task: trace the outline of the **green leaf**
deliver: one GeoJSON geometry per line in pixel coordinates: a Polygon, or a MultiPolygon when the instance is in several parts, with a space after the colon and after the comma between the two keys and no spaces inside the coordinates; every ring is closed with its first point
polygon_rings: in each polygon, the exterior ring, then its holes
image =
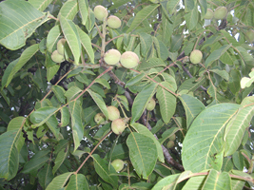
{"type": "Polygon", "coordinates": [[[213,64],[211,63],[219,59],[231,46],[231,44],[228,45],[225,45],[214,51],[207,57],[205,63],[203,64],[207,67],[211,65],[209,64],[213,64]]]}
{"type": "Polygon", "coordinates": [[[132,164],[140,178],[141,176],[145,179],[148,179],[148,177],[152,172],[155,166],[158,156],[156,145],[154,141],[151,138],[141,134],[134,132],[132,132],[128,137],[126,142],[129,149],[129,156],[132,164]]]}
{"type": "Polygon", "coordinates": [[[15,60],[9,64],[5,72],[4,73],[2,80],[2,89],[5,85],[7,87],[13,78],[16,73],[24,66],[39,49],[39,45],[37,44],[35,44],[29,47],[23,52],[18,60],[15,60]]]}
{"type": "Polygon", "coordinates": [[[168,1],[167,5],[167,9],[168,9],[170,14],[172,14],[177,11],[177,8],[180,2],[180,0],[171,0],[169,1],[168,1]]]}
{"type": "Polygon", "coordinates": [[[95,154],[91,157],[93,157],[95,170],[98,175],[105,181],[112,185],[115,188],[119,187],[118,186],[118,177],[115,175],[111,175],[116,173],[112,165],[110,164],[108,167],[108,163],[105,159],[101,159],[99,155],[95,154]]]}
{"type": "Polygon", "coordinates": [[[162,67],[160,66],[164,67],[166,66],[165,62],[160,58],[153,57],[149,59],[145,61],[144,61],[138,66],[138,70],[145,70],[156,67],[162,67]]]}
{"type": "Polygon", "coordinates": [[[174,134],[180,129],[176,127],[171,127],[171,128],[163,132],[162,136],[163,137],[159,139],[160,144],[163,144],[167,138],[168,139],[171,135],[172,137],[172,134],[174,134]]]}
{"type": "Polygon", "coordinates": [[[48,15],[46,15],[36,9],[29,3],[25,1],[15,0],[11,0],[7,1],[0,2],[1,15],[0,20],[0,43],[8,49],[16,50],[24,46],[26,39],[30,37],[38,27],[48,20],[49,20],[48,15]]]}
{"type": "Polygon", "coordinates": [[[196,8],[194,0],[187,0],[189,1],[184,1],[185,11],[188,12],[194,9],[195,6],[196,8]]]}
{"type": "Polygon", "coordinates": [[[70,120],[70,115],[69,111],[67,107],[64,107],[60,110],[61,114],[61,121],[60,126],[63,127],[67,126],[69,124],[70,120]]]}
{"type": "Polygon", "coordinates": [[[75,86],[71,86],[65,93],[66,98],[67,96],[68,102],[75,98],[81,91],[82,93],[82,91],[79,87],[75,86]]]}
{"type": "Polygon", "coordinates": [[[53,50],[54,45],[57,43],[58,39],[61,34],[61,30],[59,25],[57,25],[52,28],[50,30],[48,34],[46,43],[47,51],[52,52],[53,50]]]}
{"type": "Polygon", "coordinates": [[[231,189],[231,183],[230,185],[231,179],[228,173],[226,172],[219,172],[212,169],[211,171],[210,169],[209,175],[208,175],[202,188],[205,189],[213,189],[220,190],[231,189]]]}
{"type": "Polygon", "coordinates": [[[135,123],[131,125],[137,132],[150,138],[153,140],[156,146],[157,150],[158,157],[159,161],[164,163],[164,156],[162,148],[160,143],[159,142],[149,130],[143,125],[138,123],[135,123]]]}
{"type": "MultiPolygon", "coordinates": [[[[73,55],[74,59],[74,62],[77,66],[79,63],[79,61],[81,53],[81,44],[79,35],[75,24],[71,21],[66,19],[65,17],[61,16],[60,18],[60,22],[63,33],[73,55]]],[[[69,2],[71,2],[70,0],[69,2]]]]}
{"type": "Polygon", "coordinates": [[[46,123],[48,127],[54,135],[57,140],[61,140],[62,139],[62,135],[60,133],[60,128],[58,126],[58,121],[55,115],[52,115],[46,122],[46,123]]]}
{"type": "Polygon", "coordinates": [[[100,109],[102,112],[106,117],[107,120],[108,118],[108,114],[107,107],[104,101],[100,95],[94,92],[89,89],[87,91],[90,95],[94,101],[100,109]]]}
{"type": "Polygon", "coordinates": [[[83,26],[84,24],[85,26],[88,16],[88,4],[87,0],[78,0],[79,11],[81,16],[83,26]]]}
{"type": "Polygon", "coordinates": [[[21,116],[17,117],[16,117],[11,120],[8,125],[7,130],[8,131],[19,129],[21,129],[24,125],[26,121],[26,118],[21,116]]]}
{"type": "Polygon", "coordinates": [[[32,5],[38,10],[40,11],[44,11],[53,0],[29,0],[28,2],[32,5]]]}
{"type": "Polygon", "coordinates": [[[79,190],[77,189],[89,190],[89,185],[87,181],[85,176],[82,174],[75,174],[71,176],[69,181],[65,189],[66,190],[75,190],[73,189],[79,190]]]}
{"type": "Polygon", "coordinates": [[[199,176],[191,177],[186,183],[182,189],[183,190],[200,190],[202,187],[202,185],[206,179],[207,176],[205,175],[201,176],[199,176]]]}
{"type": "Polygon", "coordinates": [[[54,161],[55,164],[53,168],[52,173],[55,174],[55,173],[59,168],[65,160],[69,152],[69,144],[67,144],[66,147],[62,148],[58,153],[55,159],[55,163],[54,161]]]}
{"type": "Polygon", "coordinates": [[[144,87],[142,91],[135,97],[131,111],[132,113],[131,123],[133,123],[139,119],[143,113],[146,108],[146,107],[148,103],[155,93],[156,91],[157,85],[156,83],[152,83],[144,87]]]}
{"type": "Polygon", "coordinates": [[[74,172],[68,172],[63,174],[62,174],[54,178],[47,187],[46,190],[59,189],[63,188],[69,179],[70,177],[73,173],[74,172]]]}
{"type": "Polygon", "coordinates": [[[78,2],[77,0],[71,0],[66,2],[65,2],[61,8],[58,15],[58,18],[62,17],[60,16],[67,18],[65,19],[73,20],[76,15],[78,12],[79,11],[78,2]]]}
{"type": "Polygon", "coordinates": [[[150,48],[152,43],[152,39],[151,35],[147,34],[148,33],[141,32],[139,35],[140,40],[141,44],[141,54],[145,57],[147,53],[147,52],[150,48]]]}
{"type": "Polygon", "coordinates": [[[55,75],[58,71],[60,67],[60,65],[53,65],[55,66],[48,67],[47,70],[47,81],[50,81],[55,75]]]}
{"type": "Polygon", "coordinates": [[[39,182],[43,189],[45,189],[47,185],[51,182],[54,177],[52,171],[52,167],[50,162],[49,162],[45,164],[43,168],[44,169],[42,169],[38,172],[38,176],[39,182]]]}
{"type": "Polygon", "coordinates": [[[226,141],[225,146],[225,156],[227,156],[231,155],[237,150],[241,143],[245,132],[246,128],[248,128],[252,118],[254,114],[254,97],[252,96],[248,96],[250,97],[247,97],[242,101],[241,106],[237,112],[227,125],[226,127],[224,139],[226,141]]]}
{"type": "Polygon", "coordinates": [[[184,94],[179,97],[184,107],[187,120],[187,128],[189,128],[192,122],[199,113],[205,109],[205,107],[202,102],[192,96],[185,94],[184,94]]]}
{"type": "Polygon", "coordinates": [[[171,38],[171,46],[170,50],[171,52],[175,52],[179,50],[181,48],[183,40],[183,38],[181,34],[176,34],[178,35],[172,35],[171,38]]]}
{"type": "Polygon", "coordinates": [[[223,138],[225,127],[232,116],[233,116],[240,106],[236,104],[226,103],[222,103],[224,104],[219,104],[209,107],[201,112],[196,118],[191,125],[183,142],[182,157],[183,165],[186,170],[190,170],[193,172],[199,172],[203,170],[212,168],[220,171],[222,165],[223,159],[223,138]]]}
{"type": "Polygon", "coordinates": [[[173,190],[175,186],[177,180],[180,175],[181,174],[175,174],[165,177],[156,184],[152,189],[153,190],[163,190],[161,189],[173,190]]]}
{"type": "Polygon", "coordinates": [[[90,37],[82,30],[77,26],[76,26],[80,37],[81,43],[87,54],[91,62],[94,63],[94,52],[92,48],[91,41],[90,37]]]}
{"type": "Polygon", "coordinates": [[[0,143],[1,147],[0,152],[0,163],[1,161],[0,168],[0,178],[5,178],[6,180],[10,180],[16,176],[18,170],[19,162],[19,153],[17,147],[15,146],[15,142],[18,137],[20,134],[20,130],[16,129],[17,130],[11,130],[0,135],[0,143]]]}
{"type": "Polygon", "coordinates": [[[212,69],[210,71],[215,73],[222,77],[224,79],[228,81],[229,79],[229,75],[227,71],[226,70],[212,69]]]}
{"type": "MultiPolygon", "coordinates": [[[[160,111],[162,116],[162,118],[165,123],[169,123],[169,122],[171,118],[175,112],[176,106],[176,97],[171,93],[165,89],[160,86],[159,86],[157,90],[156,97],[158,99],[160,107],[160,111]]],[[[162,82],[161,84],[167,88],[173,91],[170,87],[167,82],[162,82]]]]}
{"type": "Polygon", "coordinates": [[[36,127],[40,126],[46,122],[58,109],[54,107],[50,106],[45,106],[47,107],[43,107],[33,112],[32,113],[30,116],[30,120],[34,125],[32,126],[36,127]]]}
{"type": "Polygon", "coordinates": [[[112,0],[112,1],[114,4],[108,8],[110,9],[108,10],[112,10],[118,8],[123,5],[131,1],[127,0],[112,0]]]}
{"type": "Polygon", "coordinates": [[[145,76],[145,74],[143,73],[141,73],[133,77],[129,80],[127,81],[125,87],[128,88],[128,87],[136,84],[142,80],[145,76]]]}
{"type": "Polygon", "coordinates": [[[155,5],[150,5],[146,6],[140,11],[138,12],[133,21],[131,24],[131,25],[126,32],[127,33],[131,32],[135,29],[147,19],[145,18],[148,18],[153,12],[154,11],[161,5],[157,4],[153,4],[155,5]]]}
{"type": "Polygon", "coordinates": [[[95,17],[93,12],[89,7],[88,10],[88,14],[89,12],[88,17],[86,24],[86,28],[90,34],[91,31],[94,27],[95,21],[95,17]]]}
{"type": "Polygon", "coordinates": [[[62,86],[56,85],[52,87],[52,90],[56,96],[56,97],[59,101],[60,103],[64,104],[65,102],[65,95],[64,97],[65,92],[64,88],[62,86]]]}
{"type": "Polygon", "coordinates": [[[74,150],[72,151],[75,151],[79,146],[84,134],[84,128],[82,122],[82,113],[81,115],[82,107],[80,101],[76,100],[69,103],[69,109],[71,117],[71,121],[72,133],[74,144],[74,150]]]}
{"type": "Polygon", "coordinates": [[[49,156],[50,150],[42,150],[38,151],[28,162],[27,161],[22,171],[22,173],[26,174],[31,173],[40,169],[45,163],[46,162],[50,159],[49,156]]]}
{"type": "MultiPolygon", "coordinates": [[[[199,18],[199,12],[197,6],[195,6],[191,11],[186,14],[185,13],[184,19],[185,17],[187,28],[190,30],[195,29],[197,25],[199,18]]],[[[194,0],[189,0],[186,2],[192,1],[194,0]]]]}

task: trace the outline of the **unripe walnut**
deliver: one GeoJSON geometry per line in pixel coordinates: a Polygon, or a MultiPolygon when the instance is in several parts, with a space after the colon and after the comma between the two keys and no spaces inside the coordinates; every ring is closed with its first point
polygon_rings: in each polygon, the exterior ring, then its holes
{"type": "Polygon", "coordinates": [[[111,49],[107,51],[104,56],[104,61],[109,65],[115,65],[120,61],[121,55],[121,54],[118,50],[114,49],[111,49]]]}
{"type": "Polygon", "coordinates": [[[122,134],[122,133],[125,129],[127,126],[127,125],[123,119],[121,118],[117,119],[116,118],[113,122],[112,120],[111,127],[112,131],[116,134],[118,134],[116,135],[122,134]]]}
{"type": "Polygon", "coordinates": [[[65,60],[63,55],[59,54],[59,53],[56,49],[51,55],[51,59],[56,63],[60,63],[64,61],[65,60]]]}
{"type": "Polygon", "coordinates": [[[94,9],[94,13],[95,17],[99,20],[102,21],[107,18],[108,14],[108,12],[106,8],[100,5],[97,5],[94,9]]]}
{"type": "Polygon", "coordinates": [[[220,20],[220,19],[224,19],[226,17],[227,13],[227,8],[223,6],[220,6],[216,8],[214,12],[214,18],[220,20]]]}
{"type": "Polygon", "coordinates": [[[152,99],[150,99],[146,107],[146,108],[148,111],[152,111],[155,107],[156,103],[153,97],[152,99]]]}
{"type": "Polygon", "coordinates": [[[109,106],[107,107],[108,115],[108,119],[112,121],[116,120],[116,119],[120,118],[120,113],[118,109],[119,108],[117,108],[114,106],[109,106]]]}
{"type": "Polygon", "coordinates": [[[205,19],[209,20],[213,18],[213,14],[214,14],[212,9],[208,8],[206,13],[204,17],[204,19],[205,19]]]}
{"type": "Polygon", "coordinates": [[[168,141],[167,146],[168,149],[171,148],[175,147],[174,146],[174,141],[170,141],[172,140],[168,141]]]}
{"type": "Polygon", "coordinates": [[[245,33],[246,35],[247,40],[251,43],[254,41],[254,30],[249,30],[245,33]]]}
{"type": "Polygon", "coordinates": [[[193,64],[197,64],[201,62],[203,56],[201,51],[199,50],[193,50],[190,55],[190,60],[193,64]]]}
{"type": "Polygon", "coordinates": [[[107,22],[108,26],[111,28],[116,29],[120,27],[121,25],[121,20],[116,16],[112,15],[108,17],[107,22]]]}
{"type": "Polygon", "coordinates": [[[127,51],[123,53],[121,57],[120,61],[123,67],[128,68],[133,68],[137,66],[139,62],[139,58],[136,53],[135,53],[131,51],[127,51]]]}
{"type": "Polygon", "coordinates": [[[170,136],[169,139],[169,140],[174,141],[176,139],[176,135],[174,134],[170,136]]]}
{"type": "Polygon", "coordinates": [[[57,50],[59,54],[64,55],[64,46],[66,42],[66,39],[60,39],[57,44],[57,50]]]}
{"type": "Polygon", "coordinates": [[[116,159],[112,162],[111,163],[111,164],[114,168],[116,171],[116,172],[120,172],[124,167],[124,161],[120,159],[116,159]]]}
{"type": "Polygon", "coordinates": [[[94,118],[94,121],[98,124],[99,124],[105,121],[105,115],[102,113],[97,113],[94,118]]]}

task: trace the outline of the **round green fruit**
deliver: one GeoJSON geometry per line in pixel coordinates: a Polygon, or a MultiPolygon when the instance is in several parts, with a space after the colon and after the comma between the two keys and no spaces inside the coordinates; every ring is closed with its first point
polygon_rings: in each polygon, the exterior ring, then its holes
{"type": "Polygon", "coordinates": [[[174,134],[170,136],[169,139],[170,141],[174,141],[176,139],[176,135],[174,134]]]}
{"type": "Polygon", "coordinates": [[[174,141],[170,141],[172,140],[168,141],[167,145],[166,145],[168,149],[175,147],[174,146],[174,141]]]}
{"type": "Polygon", "coordinates": [[[204,19],[205,19],[209,20],[213,18],[213,14],[214,14],[212,9],[208,8],[206,13],[204,17],[204,19]]]}
{"type": "Polygon", "coordinates": [[[220,19],[224,19],[226,17],[227,13],[227,8],[223,6],[220,6],[216,8],[214,12],[214,18],[220,20],[220,19]]]}
{"type": "Polygon", "coordinates": [[[63,55],[59,54],[59,53],[56,49],[51,55],[51,59],[56,63],[60,63],[64,61],[65,60],[63,55]]]}
{"type": "Polygon", "coordinates": [[[114,168],[116,172],[120,172],[124,167],[124,161],[123,161],[120,159],[115,159],[111,164],[114,168]]]}
{"type": "Polygon", "coordinates": [[[247,39],[250,43],[254,42],[254,30],[248,30],[245,34],[247,39]]]}
{"type": "Polygon", "coordinates": [[[201,62],[203,56],[201,51],[199,50],[193,50],[190,55],[190,60],[193,64],[197,64],[201,62]]]}
{"type": "Polygon", "coordinates": [[[105,121],[105,115],[102,113],[97,113],[94,118],[94,121],[98,124],[99,124],[105,121]]]}
{"type": "Polygon", "coordinates": [[[108,12],[106,8],[100,5],[97,5],[94,9],[94,14],[97,19],[101,21],[105,21],[103,20],[106,19],[108,15],[108,12]]]}
{"type": "Polygon", "coordinates": [[[111,49],[107,51],[104,56],[104,61],[109,65],[115,65],[120,61],[121,55],[121,54],[118,50],[114,49],[111,49]]]}
{"type": "Polygon", "coordinates": [[[112,15],[108,17],[107,21],[107,25],[111,28],[116,29],[121,27],[121,20],[116,16],[112,15]]]}
{"type": "Polygon", "coordinates": [[[108,115],[108,119],[112,121],[116,120],[116,119],[120,118],[120,113],[118,109],[119,108],[117,108],[114,106],[109,106],[107,107],[108,115]]]}
{"type": "Polygon", "coordinates": [[[57,51],[60,53],[58,54],[64,55],[64,46],[66,42],[66,39],[60,39],[57,44],[57,51]]]}
{"type": "Polygon", "coordinates": [[[120,61],[123,67],[128,68],[133,68],[137,66],[139,62],[139,58],[136,53],[129,51],[124,52],[121,56],[121,57],[120,61]]]}
{"type": "Polygon", "coordinates": [[[153,97],[152,99],[150,99],[146,107],[146,108],[148,111],[152,111],[155,107],[156,103],[153,97]]]}
{"type": "Polygon", "coordinates": [[[125,129],[127,126],[127,125],[123,119],[121,118],[113,120],[111,124],[111,128],[114,133],[118,135],[121,134],[122,134],[122,133],[125,129]]]}

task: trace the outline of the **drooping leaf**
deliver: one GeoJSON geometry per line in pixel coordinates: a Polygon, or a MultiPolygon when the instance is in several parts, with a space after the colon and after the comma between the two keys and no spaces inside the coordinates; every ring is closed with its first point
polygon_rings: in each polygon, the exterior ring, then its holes
{"type": "Polygon", "coordinates": [[[5,1],[0,3],[1,14],[0,21],[0,43],[7,48],[12,50],[16,50],[24,46],[26,39],[30,37],[34,33],[35,29],[41,25],[49,19],[47,14],[44,14],[35,8],[29,3],[25,1],[13,0],[5,1]]]}
{"type": "Polygon", "coordinates": [[[59,189],[63,188],[69,179],[70,177],[73,173],[74,172],[68,172],[63,174],[62,174],[54,178],[47,187],[46,190],[59,189]]]}
{"type": "Polygon", "coordinates": [[[32,5],[38,10],[40,11],[44,11],[53,0],[29,0],[28,2],[32,5]]]}
{"type": "Polygon", "coordinates": [[[73,99],[82,91],[79,87],[75,86],[71,86],[65,93],[65,97],[66,96],[68,101],[71,101],[73,99]]]}
{"type": "Polygon", "coordinates": [[[88,4],[87,0],[78,0],[78,4],[79,10],[81,17],[83,26],[84,24],[85,26],[88,16],[88,4]]]}
{"type": "Polygon", "coordinates": [[[77,100],[75,101],[70,102],[69,107],[69,109],[71,117],[71,121],[72,133],[74,144],[74,151],[78,148],[83,137],[84,132],[84,128],[82,122],[82,113],[81,115],[82,107],[80,101],[77,100]]]}
{"type": "MultiPolygon", "coordinates": [[[[79,34],[77,29],[75,25],[72,21],[68,20],[63,16],[61,16],[60,19],[61,28],[69,46],[74,58],[74,62],[77,66],[79,63],[79,61],[81,53],[81,44],[79,34]]],[[[71,2],[70,0],[69,2],[71,2]]]]}
{"type": "Polygon", "coordinates": [[[138,70],[145,70],[156,67],[161,67],[161,66],[165,67],[166,65],[164,61],[160,58],[153,57],[147,60],[148,61],[144,61],[138,66],[138,70]]]}
{"type": "Polygon", "coordinates": [[[137,132],[150,138],[153,140],[156,146],[157,150],[158,157],[159,161],[164,163],[164,157],[162,148],[160,143],[159,142],[149,130],[143,125],[138,123],[134,123],[133,125],[132,123],[132,127],[134,127],[137,132]]]}
{"type": "Polygon", "coordinates": [[[147,51],[149,50],[152,42],[152,38],[151,35],[150,35],[146,33],[143,32],[139,34],[141,45],[141,54],[144,56],[146,56],[147,51]]]}
{"type": "Polygon", "coordinates": [[[52,90],[56,96],[59,102],[63,104],[65,103],[65,95],[64,97],[65,92],[64,88],[58,85],[56,85],[52,87],[52,90]]]}
{"type": "Polygon", "coordinates": [[[90,37],[82,30],[77,26],[76,26],[80,37],[81,43],[87,54],[92,64],[93,62],[94,64],[94,53],[92,48],[91,41],[90,37]]]}
{"type": "Polygon", "coordinates": [[[78,189],[85,190],[89,190],[89,185],[87,181],[85,176],[82,174],[75,174],[71,176],[69,181],[65,189],[68,190],[75,190],[73,189],[80,190],[78,189]]]}
{"type": "MultiPolygon", "coordinates": [[[[165,123],[169,123],[169,122],[171,118],[175,112],[176,106],[176,97],[171,93],[165,89],[160,86],[159,86],[157,90],[156,97],[158,99],[160,106],[160,110],[162,117],[162,118],[165,123]]],[[[170,87],[167,82],[160,83],[168,89],[172,90],[173,92],[175,91],[171,88],[170,87]]]]}
{"type": "Polygon", "coordinates": [[[55,159],[55,164],[53,168],[52,173],[55,174],[55,173],[59,168],[62,164],[66,158],[69,152],[69,146],[67,143],[66,147],[63,147],[57,155],[55,159]]]}
{"type": "Polygon", "coordinates": [[[116,173],[112,165],[110,164],[108,167],[108,162],[104,159],[100,158],[100,156],[96,154],[95,154],[91,157],[93,157],[95,170],[98,175],[105,181],[112,185],[115,189],[118,185],[118,177],[115,175],[110,175],[112,174],[116,174],[116,173]]]}
{"type": "Polygon", "coordinates": [[[209,71],[216,73],[217,74],[227,81],[229,80],[229,75],[227,71],[226,70],[212,69],[209,71]]]}
{"type": "Polygon", "coordinates": [[[45,164],[43,168],[44,169],[42,169],[38,172],[38,176],[39,182],[43,189],[45,189],[47,185],[51,182],[54,177],[52,171],[52,167],[50,162],[49,162],[45,164]]]}
{"type": "MultiPolygon", "coordinates": [[[[195,28],[198,22],[199,12],[197,6],[195,5],[193,9],[192,7],[192,10],[186,14],[185,14],[184,18],[185,16],[186,24],[188,29],[191,30],[195,28]]],[[[187,1],[187,2],[191,2],[194,0],[189,0],[191,1],[187,1]]]]}
{"type": "Polygon", "coordinates": [[[57,108],[50,106],[45,106],[47,107],[43,107],[33,112],[32,113],[30,116],[30,120],[33,124],[34,127],[37,127],[42,125],[43,124],[56,112],[57,108]]]}
{"type": "Polygon", "coordinates": [[[182,157],[183,165],[186,170],[190,170],[193,172],[199,172],[206,169],[212,169],[220,170],[222,166],[223,160],[223,137],[225,128],[229,120],[236,112],[240,106],[236,104],[226,103],[222,103],[209,107],[201,112],[194,120],[189,129],[185,138],[183,142],[182,157]]]}
{"type": "Polygon", "coordinates": [[[148,179],[148,177],[152,172],[155,166],[158,155],[156,145],[154,141],[149,137],[145,136],[145,135],[134,132],[132,132],[128,137],[126,142],[129,149],[129,155],[131,162],[135,169],[135,170],[140,177],[142,176],[144,179],[148,179]]]}
{"type": "Polygon", "coordinates": [[[205,106],[197,99],[192,96],[185,94],[184,94],[179,97],[184,107],[186,115],[187,121],[187,128],[189,128],[192,122],[195,118],[201,111],[205,109],[205,106]]]}
{"type": "Polygon", "coordinates": [[[93,99],[102,112],[106,117],[107,118],[108,118],[108,114],[107,107],[104,101],[100,95],[94,92],[89,89],[90,90],[87,90],[90,95],[93,99]]]}
{"type": "Polygon", "coordinates": [[[46,48],[47,46],[47,51],[52,52],[53,50],[54,45],[56,44],[59,37],[61,33],[61,30],[59,25],[57,25],[52,28],[50,30],[47,37],[46,48]]]}
{"type": "Polygon", "coordinates": [[[62,139],[62,135],[60,133],[60,128],[58,126],[58,121],[55,115],[51,115],[53,116],[49,117],[47,121],[46,120],[46,124],[51,131],[54,135],[57,140],[61,140],[62,139]]]}
{"type": "Polygon", "coordinates": [[[24,126],[24,124],[26,120],[26,118],[21,116],[17,117],[16,117],[11,120],[8,124],[7,131],[15,130],[19,129],[24,126]]]}
{"type": "Polygon", "coordinates": [[[67,18],[65,19],[73,20],[77,13],[78,13],[79,9],[78,4],[78,0],[71,0],[66,2],[65,2],[61,8],[58,15],[58,18],[62,17],[60,16],[67,18]]]}
{"type": "Polygon", "coordinates": [[[231,155],[237,150],[241,143],[245,131],[248,126],[249,128],[249,124],[254,114],[254,96],[249,96],[251,97],[247,97],[242,101],[241,106],[234,117],[229,122],[226,127],[225,136],[224,138],[226,142],[225,147],[225,156],[227,156],[231,155]]]}
{"type": "Polygon", "coordinates": [[[162,189],[173,190],[175,186],[177,180],[180,174],[175,174],[165,177],[156,184],[152,189],[153,190],[160,190],[162,189]]]}
{"type": "Polygon", "coordinates": [[[53,78],[58,71],[60,67],[60,65],[54,65],[52,66],[47,68],[47,81],[50,81],[52,78],[53,80],[53,78]]]}
{"type": "Polygon", "coordinates": [[[132,123],[133,123],[139,119],[143,113],[148,103],[155,93],[156,91],[157,85],[156,83],[152,83],[148,85],[135,97],[132,108],[131,112],[132,112],[131,124],[132,123]]]}
{"type": "Polygon", "coordinates": [[[67,107],[64,107],[60,110],[61,114],[61,121],[60,126],[63,127],[67,126],[69,124],[70,120],[70,115],[69,111],[67,107]]]}
{"type": "Polygon", "coordinates": [[[189,179],[186,183],[182,189],[183,190],[200,190],[202,188],[202,184],[203,184],[207,176],[205,175],[201,176],[196,176],[189,179]]]}
{"type": "Polygon", "coordinates": [[[205,189],[213,189],[220,190],[231,189],[231,183],[230,185],[231,180],[229,174],[227,172],[223,172],[221,173],[213,169],[209,171],[209,174],[206,179],[202,188],[205,189]]]}
{"type": "Polygon", "coordinates": [[[29,47],[23,52],[18,60],[14,60],[13,62],[9,64],[6,70],[2,79],[2,84],[3,88],[5,86],[7,87],[13,78],[16,73],[26,64],[28,60],[30,60],[33,55],[39,50],[39,45],[37,44],[35,44],[29,47]]]}
{"type": "Polygon", "coordinates": [[[141,24],[142,24],[147,17],[152,14],[154,10],[156,10],[159,6],[159,4],[155,4],[153,5],[149,5],[145,7],[140,11],[138,12],[133,21],[131,24],[131,25],[126,32],[127,33],[131,32],[135,29],[141,24]]]}

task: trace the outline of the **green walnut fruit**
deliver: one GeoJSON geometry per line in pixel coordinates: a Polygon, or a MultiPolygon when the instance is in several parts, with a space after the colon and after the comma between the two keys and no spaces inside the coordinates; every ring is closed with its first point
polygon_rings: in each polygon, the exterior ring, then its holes
{"type": "Polygon", "coordinates": [[[57,44],[57,51],[60,53],[58,54],[64,55],[64,46],[66,42],[66,39],[60,39],[57,44]]]}
{"type": "Polygon", "coordinates": [[[147,110],[150,111],[154,110],[156,103],[153,97],[152,99],[150,99],[146,107],[147,110]]]}
{"type": "Polygon", "coordinates": [[[108,12],[106,8],[100,5],[97,5],[94,9],[94,14],[97,19],[101,21],[105,21],[103,20],[106,19],[108,15],[108,12]]]}
{"type": "Polygon", "coordinates": [[[170,136],[169,139],[169,140],[174,141],[176,139],[176,135],[174,134],[170,136]]]}
{"type": "Polygon", "coordinates": [[[214,18],[220,20],[220,19],[224,19],[226,17],[227,13],[227,8],[223,6],[220,6],[216,8],[214,12],[214,18]]]}
{"type": "Polygon", "coordinates": [[[124,119],[121,118],[113,120],[111,124],[111,128],[114,133],[118,135],[121,134],[122,134],[122,133],[125,129],[127,126],[126,121],[125,123],[124,119]]]}
{"type": "Polygon", "coordinates": [[[107,51],[104,56],[104,61],[109,65],[115,65],[120,61],[121,55],[121,54],[118,50],[114,49],[111,49],[107,51]]]}
{"type": "Polygon", "coordinates": [[[107,25],[111,28],[116,29],[121,27],[121,20],[116,16],[112,15],[108,17],[107,21],[107,25]]]}
{"type": "Polygon", "coordinates": [[[201,51],[199,50],[193,50],[190,55],[190,60],[193,64],[197,64],[201,62],[203,56],[201,51]]]}
{"type": "Polygon", "coordinates": [[[51,55],[51,59],[56,63],[60,63],[64,61],[65,60],[63,55],[59,54],[59,53],[56,49],[51,55]]]}
{"type": "Polygon", "coordinates": [[[117,108],[114,106],[109,106],[107,107],[108,115],[108,119],[112,121],[116,120],[116,119],[120,118],[120,113],[118,109],[119,108],[117,108]]]}
{"type": "Polygon", "coordinates": [[[168,149],[175,147],[174,146],[174,141],[170,140],[171,141],[168,141],[167,145],[166,145],[168,149]]]}
{"type": "Polygon", "coordinates": [[[94,121],[98,124],[99,124],[105,121],[105,115],[102,113],[97,113],[94,118],[94,121]]]}
{"type": "Polygon", "coordinates": [[[120,61],[123,67],[128,68],[133,68],[137,66],[139,62],[139,58],[137,54],[131,51],[128,51],[124,52],[121,56],[121,57],[120,61]]]}
{"type": "Polygon", "coordinates": [[[213,18],[213,14],[214,14],[212,9],[208,8],[206,13],[204,17],[204,19],[205,19],[209,20],[213,18]]]}
{"type": "Polygon", "coordinates": [[[248,30],[245,34],[247,39],[250,43],[254,42],[254,30],[248,30]]]}
{"type": "Polygon", "coordinates": [[[124,161],[120,159],[116,159],[112,162],[111,163],[111,164],[114,168],[116,172],[120,172],[124,167],[124,161]]]}

